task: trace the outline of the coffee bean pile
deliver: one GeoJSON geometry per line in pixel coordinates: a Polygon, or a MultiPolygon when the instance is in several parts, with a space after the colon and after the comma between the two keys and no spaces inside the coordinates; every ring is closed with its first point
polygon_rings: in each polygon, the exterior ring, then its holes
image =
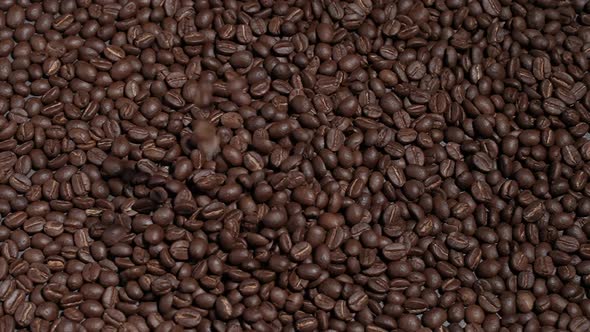
{"type": "Polygon", "coordinates": [[[279,331],[516,332],[590,332],[590,82],[590,3],[586,0],[114,0],[0,0],[0,331],[67,332],[279,331]]]}

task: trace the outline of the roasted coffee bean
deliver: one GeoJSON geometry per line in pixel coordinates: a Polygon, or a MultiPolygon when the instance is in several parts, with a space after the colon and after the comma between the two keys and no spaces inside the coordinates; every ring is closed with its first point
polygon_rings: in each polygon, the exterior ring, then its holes
{"type": "Polygon", "coordinates": [[[357,312],[363,309],[367,304],[369,299],[367,295],[362,291],[359,291],[354,293],[348,298],[347,302],[348,306],[352,311],[356,311],[357,312]]]}
{"type": "Polygon", "coordinates": [[[407,255],[407,250],[404,244],[402,243],[392,243],[383,248],[382,255],[388,260],[393,260],[391,261],[399,260],[403,258],[407,255]]]}
{"type": "Polygon", "coordinates": [[[14,314],[14,318],[18,326],[25,327],[29,326],[32,322],[35,317],[36,304],[30,302],[24,302],[17,308],[14,314]]]}
{"type": "Polygon", "coordinates": [[[186,328],[190,328],[198,326],[201,321],[201,315],[196,309],[184,308],[179,310],[175,313],[174,318],[175,322],[181,326],[186,328]]]}

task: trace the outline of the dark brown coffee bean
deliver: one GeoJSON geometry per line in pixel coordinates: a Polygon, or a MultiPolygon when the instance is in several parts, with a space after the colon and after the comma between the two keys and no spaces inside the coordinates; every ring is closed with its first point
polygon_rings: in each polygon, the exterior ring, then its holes
{"type": "Polygon", "coordinates": [[[486,0],[482,2],[482,6],[485,12],[493,17],[496,17],[500,15],[502,7],[501,6],[500,2],[496,0],[486,0]]]}
{"type": "Polygon", "coordinates": [[[201,321],[201,316],[197,310],[189,308],[181,309],[175,313],[174,318],[175,322],[183,327],[188,328],[196,327],[201,321]]]}
{"type": "Polygon", "coordinates": [[[494,313],[499,312],[501,308],[501,304],[500,299],[493,294],[489,292],[485,292],[478,296],[478,303],[484,311],[494,313]]]}
{"type": "Polygon", "coordinates": [[[36,305],[31,302],[25,302],[21,303],[14,314],[14,318],[18,326],[24,327],[29,326],[33,320],[35,316],[36,305]]]}
{"type": "MultiPolygon", "coordinates": [[[[14,315],[19,307],[25,303],[26,294],[23,290],[15,289],[7,295],[4,301],[3,306],[4,312],[11,315],[14,315]]],[[[21,317],[26,321],[29,314],[25,312],[24,314],[26,317],[21,317]]],[[[22,311],[21,309],[21,313],[23,313],[22,311]]]]}
{"type": "Polygon", "coordinates": [[[308,332],[309,331],[314,331],[316,330],[318,326],[318,322],[316,318],[312,317],[306,317],[299,319],[296,321],[294,326],[296,327],[298,331],[308,332]]]}
{"type": "Polygon", "coordinates": [[[360,311],[367,304],[369,299],[367,295],[363,292],[359,291],[354,293],[348,298],[347,303],[349,308],[353,311],[360,311]]]}
{"type": "Polygon", "coordinates": [[[301,243],[294,244],[290,251],[290,257],[296,261],[303,261],[305,258],[310,256],[312,252],[312,248],[310,244],[306,242],[299,242],[301,243]]]}
{"type": "Polygon", "coordinates": [[[232,316],[233,312],[233,309],[231,303],[224,297],[220,297],[216,300],[215,305],[215,310],[219,317],[223,319],[228,319],[232,316]]]}
{"type": "Polygon", "coordinates": [[[392,182],[392,184],[398,187],[402,187],[405,184],[406,180],[405,174],[401,168],[394,166],[392,166],[387,169],[387,175],[388,179],[392,182]]]}
{"type": "Polygon", "coordinates": [[[386,259],[394,261],[399,260],[403,258],[407,255],[407,250],[404,244],[400,243],[392,243],[383,248],[383,255],[386,259]]]}

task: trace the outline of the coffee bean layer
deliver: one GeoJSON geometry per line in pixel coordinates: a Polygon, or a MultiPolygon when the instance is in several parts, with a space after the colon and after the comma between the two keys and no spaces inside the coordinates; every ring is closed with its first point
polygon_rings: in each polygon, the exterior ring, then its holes
{"type": "Polygon", "coordinates": [[[0,332],[203,332],[207,331],[456,332],[590,332],[590,291],[590,1],[581,0],[0,0],[0,332]]]}

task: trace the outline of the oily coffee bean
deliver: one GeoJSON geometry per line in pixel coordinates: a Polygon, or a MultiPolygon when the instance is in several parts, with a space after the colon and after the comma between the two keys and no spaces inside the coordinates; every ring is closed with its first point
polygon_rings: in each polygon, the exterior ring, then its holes
{"type": "Polygon", "coordinates": [[[590,121],[589,64],[590,16],[585,1],[430,0],[412,1],[142,1],[5,1],[0,6],[0,331],[299,331],[590,331],[590,241],[590,188],[590,121]]]}

